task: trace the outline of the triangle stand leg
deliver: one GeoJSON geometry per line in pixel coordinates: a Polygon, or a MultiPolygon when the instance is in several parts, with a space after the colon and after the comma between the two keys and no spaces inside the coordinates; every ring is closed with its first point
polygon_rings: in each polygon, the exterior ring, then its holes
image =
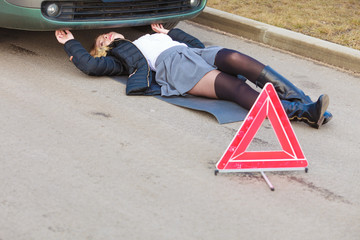
{"type": "Polygon", "coordinates": [[[269,180],[263,171],[261,171],[262,176],[265,180],[271,191],[274,191],[276,189],[274,187],[269,180]]]}

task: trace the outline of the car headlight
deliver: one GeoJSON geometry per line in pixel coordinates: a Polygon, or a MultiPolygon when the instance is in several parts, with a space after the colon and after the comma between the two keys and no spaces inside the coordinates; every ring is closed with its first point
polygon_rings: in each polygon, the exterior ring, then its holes
{"type": "Polygon", "coordinates": [[[50,17],[55,17],[59,15],[60,11],[60,10],[59,6],[55,3],[51,3],[47,5],[46,8],[46,14],[50,17]]]}
{"type": "Polygon", "coordinates": [[[190,0],[190,6],[193,7],[197,7],[199,5],[200,1],[201,0],[190,0]]]}

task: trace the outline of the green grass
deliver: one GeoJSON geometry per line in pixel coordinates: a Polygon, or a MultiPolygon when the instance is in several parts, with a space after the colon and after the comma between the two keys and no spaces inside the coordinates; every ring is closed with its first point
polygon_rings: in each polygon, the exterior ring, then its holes
{"type": "Polygon", "coordinates": [[[300,1],[288,0],[276,0],[272,1],[264,0],[208,0],[207,6],[210,7],[269,24],[294,31],[356,49],[360,51],[360,0],[304,0],[300,1]]]}

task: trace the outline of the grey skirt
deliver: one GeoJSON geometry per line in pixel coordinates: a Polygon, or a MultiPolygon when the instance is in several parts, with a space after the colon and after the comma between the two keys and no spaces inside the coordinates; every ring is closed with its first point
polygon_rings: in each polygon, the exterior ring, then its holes
{"type": "Polygon", "coordinates": [[[223,48],[215,46],[209,47],[203,49],[197,48],[191,48],[184,46],[176,46],[166,50],[160,54],[156,61],[155,67],[156,69],[156,81],[161,87],[161,96],[168,96],[185,95],[190,90],[202,79],[204,75],[217,68],[214,65],[216,54],[223,48]]]}

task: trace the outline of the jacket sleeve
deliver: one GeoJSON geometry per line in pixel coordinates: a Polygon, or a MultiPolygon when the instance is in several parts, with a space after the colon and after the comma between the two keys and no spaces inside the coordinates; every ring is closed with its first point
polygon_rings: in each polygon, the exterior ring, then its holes
{"type": "Polygon", "coordinates": [[[119,75],[127,73],[127,69],[125,67],[121,62],[110,56],[95,58],[88,53],[88,52],[77,40],[73,39],[68,41],[64,44],[64,48],[69,57],[76,67],[86,74],[95,76],[112,75],[119,75]]]}
{"type": "Polygon", "coordinates": [[[205,46],[200,40],[189,34],[185,32],[180,29],[176,28],[169,30],[168,34],[172,39],[179,42],[184,43],[188,46],[194,48],[205,48],[205,46]]]}

